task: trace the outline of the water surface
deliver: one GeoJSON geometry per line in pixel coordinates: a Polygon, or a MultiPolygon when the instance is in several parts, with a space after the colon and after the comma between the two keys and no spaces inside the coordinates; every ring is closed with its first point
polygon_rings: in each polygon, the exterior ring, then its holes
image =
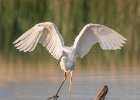
{"type": "MultiPolygon", "coordinates": [[[[124,66],[112,67],[106,66],[93,66],[93,65],[85,67],[79,66],[77,64],[75,71],[74,71],[72,87],[72,94],[70,95],[68,91],[69,81],[67,80],[59,94],[60,97],[59,100],[94,100],[98,90],[102,88],[105,84],[109,87],[109,91],[106,100],[140,100],[140,69],[138,66],[134,67],[124,66]]],[[[39,63],[40,64],[30,64],[16,63],[9,64],[1,63],[0,68],[0,100],[45,100],[49,97],[55,94],[58,87],[63,79],[63,73],[60,68],[55,65],[39,63]]]]}

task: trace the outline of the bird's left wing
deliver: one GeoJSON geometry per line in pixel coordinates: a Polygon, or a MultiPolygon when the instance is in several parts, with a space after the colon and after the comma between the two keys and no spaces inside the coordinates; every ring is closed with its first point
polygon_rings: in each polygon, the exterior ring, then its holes
{"type": "Polygon", "coordinates": [[[76,38],[74,42],[73,46],[76,50],[76,53],[77,57],[83,58],[89,51],[93,44],[99,43],[102,49],[107,50],[113,50],[120,49],[123,45],[124,43],[125,45],[125,40],[126,40],[123,36],[111,29],[103,25],[97,24],[87,24],[81,31],[77,37],[76,38]]]}
{"type": "Polygon", "coordinates": [[[16,48],[20,50],[18,51],[23,51],[25,52],[29,51],[30,52],[34,50],[38,43],[41,43],[49,52],[54,58],[59,59],[62,55],[62,49],[64,45],[63,39],[57,28],[54,23],[48,22],[45,22],[37,24],[22,35],[15,41],[12,43],[14,43],[16,48]]]}

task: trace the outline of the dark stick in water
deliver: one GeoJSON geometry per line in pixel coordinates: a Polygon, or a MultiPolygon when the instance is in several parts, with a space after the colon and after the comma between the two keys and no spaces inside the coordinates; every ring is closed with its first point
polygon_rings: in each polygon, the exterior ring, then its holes
{"type": "Polygon", "coordinates": [[[95,99],[96,100],[105,100],[105,97],[108,92],[108,86],[105,85],[99,92],[95,99]]]}

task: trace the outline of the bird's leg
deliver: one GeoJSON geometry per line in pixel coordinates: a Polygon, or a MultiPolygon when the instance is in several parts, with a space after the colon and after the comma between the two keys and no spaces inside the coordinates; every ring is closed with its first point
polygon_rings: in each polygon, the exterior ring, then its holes
{"type": "Polygon", "coordinates": [[[58,67],[61,60],[61,58],[64,56],[61,56],[58,60],[57,65],[58,67]]]}
{"type": "Polygon", "coordinates": [[[70,95],[71,94],[71,90],[72,80],[72,75],[73,71],[71,71],[70,74],[70,79],[69,90],[70,95]]]}
{"type": "Polygon", "coordinates": [[[58,96],[59,98],[58,94],[66,79],[67,79],[67,75],[65,71],[64,74],[64,79],[61,84],[60,87],[59,87],[57,92],[55,93],[57,94],[47,99],[52,99],[57,100],[58,96]]]}

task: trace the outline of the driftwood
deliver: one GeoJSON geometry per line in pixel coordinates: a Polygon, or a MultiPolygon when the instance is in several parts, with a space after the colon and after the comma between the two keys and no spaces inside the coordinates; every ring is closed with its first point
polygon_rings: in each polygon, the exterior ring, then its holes
{"type": "Polygon", "coordinates": [[[105,100],[105,97],[108,92],[108,86],[105,85],[98,93],[95,99],[96,100],[105,100]]]}

